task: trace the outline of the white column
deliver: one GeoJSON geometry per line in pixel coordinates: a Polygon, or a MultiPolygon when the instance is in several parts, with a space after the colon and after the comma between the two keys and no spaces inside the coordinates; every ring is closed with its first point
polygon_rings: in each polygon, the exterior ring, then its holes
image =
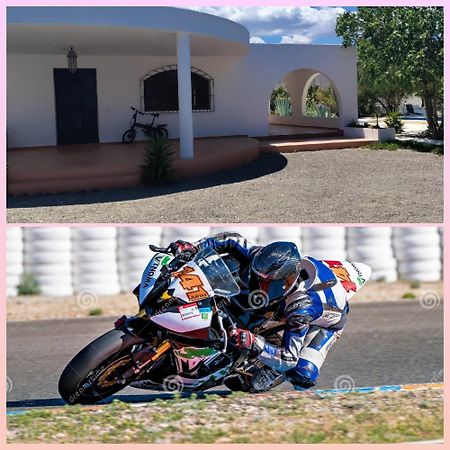
{"type": "Polygon", "coordinates": [[[182,159],[190,159],[194,157],[193,121],[192,104],[191,81],[190,43],[190,37],[188,33],[184,32],[177,32],[177,39],[178,90],[179,110],[179,123],[180,145],[180,153],[182,159]]]}

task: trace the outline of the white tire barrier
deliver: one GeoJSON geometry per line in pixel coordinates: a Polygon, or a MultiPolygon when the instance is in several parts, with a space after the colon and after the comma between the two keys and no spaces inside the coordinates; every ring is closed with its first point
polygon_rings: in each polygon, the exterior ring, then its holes
{"type": "Polygon", "coordinates": [[[210,227],[201,226],[197,227],[167,227],[163,229],[161,240],[161,246],[168,246],[172,242],[179,240],[183,240],[189,242],[194,242],[199,240],[210,235],[210,227]]]}
{"type": "Polygon", "coordinates": [[[396,258],[398,262],[398,269],[399,277],[404,279],[420,281],[437,281],[441,279],[442,273],[442,267],[441,248],[439,232],[437,227],[428,227],[406,228],[402,227],[394,230],[393,235],[393,245],[396,258]]]}
{"type": "Polygon", "coordinates": [[[80,228],[74,228],[73,237],[73,273],[75,293],[81,293],[87,291],[91,291],[96,295],[113,295],[120,292],[120,287],[118,273],[116,249],[117,249],[117,238],[118,232],[116,227],[84,227],[80,228]]]}
{"type": "Polygon", "coordinates": [[[51,296],[65,296],[73,294],[72,278],[71,273],[72,268],[71,259],[71,227],[32,227],[24,229],[24,272],[34,275],[42,295],[51,296]]]}
{"type": "Polygon", "coordinates": [[[297,245],[298,248],[301,249],[301,231],[299,227],[260,227],[258,235],[258,245],[266,245],[272,242],[277,241],[285,241],[292,242],[297,245]]]}
{"type": "Polygon", "coordinates": [[[31,273],[39,283],[43,295],[61,296],[92,290],[96,295],[115,294],[121,291],[129,292],[139,283],[143,270],[153,256],[147,245],[165,246],[178,239],[193,241],[225,231],[237,232],[247,238],[249,245],[266,245],[271,242],[282,240],[296,243],[301,253],[319,259],[349,260],[368,264],[372,269],[372,280],[394,281],[398,278],[421,281],[436,281],[442,279],[443,239],[442,227],[395,228],[385,227],[315,227],[286,226],[278,227],[262,226],[229,226],[219,227],[94,227],[8,227],[7,233],[6,273],[8,297],[17,295],[17,287],[24,273],[31,273]]]}
{"type": "Polygon", "coordinates": [[[139,283],[141,275],[149,260],[153,257],[154,253],[149,248],[149,244],[161,246],[163,227],[135,227],[131,228],[125,227],[119,229],[117,254],[118,260],[119,282],[122,291],[127,292],[134,289],[139,283]]]}
{"type": "Polygon", "coordinates": [[[60,241],[70,241],[71,235],[71,227],[38,227],[24,228],[24,237],[26,241],[47,241],[51,242],[60,241]]]}
{"type": "Polygon", "coordinates": [[[390,227],[373,227],[369,228],[357,227],[350,227],[346,231],[347,258],[352,261],[365,263],[372,268],[372,272],[371,279],[377,281],[384,281],[391,282],[397,280],[397,262],[394,257],[391,239],[392,237],[392,231],[390,227]]]}
{"type": "Polygon", "coordinates": [[[17,295],[17,287],[20,281],[23,271],[23,235],[22,228],[18,227],[7,227],[6,258],[6,279],[7,297],[13,297],[17,295]]]}
{"type": "Polygon", "coordinates": [[[323,227],[319,228],[305,227],[302,231],[302,240],[303,246],[302,251],[304,255],[312,256],[317,259],[342,260],[346,260],[345,241],[345,227],[323,227]]]}

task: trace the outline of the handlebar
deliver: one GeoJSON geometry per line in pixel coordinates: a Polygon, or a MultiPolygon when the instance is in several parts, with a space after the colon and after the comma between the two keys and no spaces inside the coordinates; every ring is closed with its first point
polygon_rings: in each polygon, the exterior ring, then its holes
{"type": "Polygon", "coordinates": [[[138,114],[143,115],[151,115],[156,118],[157,118],[161,115],[158,113],[151,113],[143,112],[139,110],[138,109],[131,106],[130,109],[137,112],[138,114]]]}
{"type": "Polygon", "coordinates": [[[160,247],[150,244],[149,247],[150,250],[154,252],[170,254],[172,254],[169,249],[169,247],[160,247]]]}

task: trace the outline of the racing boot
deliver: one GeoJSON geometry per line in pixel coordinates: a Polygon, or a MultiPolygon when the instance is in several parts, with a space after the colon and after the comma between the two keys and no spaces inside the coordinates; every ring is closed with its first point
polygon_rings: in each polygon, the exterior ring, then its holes
{"type": "Polygon", "coordinates": [[[241,374],[232,374],[224,378],[223,383],[226,387],[232,391],[237,392],[250,392],[251,386],[249,377],[245,376],[241,374]]]}
{"type": "Polygon", "coordinates": [[[260,369],[252,376],[251,380],[251,385],[250,392],[256,393],[269,391],[280,384],[284,381],[284,376],[279,372],[271,368],[265,366],[260,369]]]}

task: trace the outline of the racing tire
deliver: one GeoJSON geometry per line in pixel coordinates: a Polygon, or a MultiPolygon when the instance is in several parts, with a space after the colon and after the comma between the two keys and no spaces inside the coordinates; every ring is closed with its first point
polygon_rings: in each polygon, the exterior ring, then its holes
{"type": "Polygon", "coordinates": [[[119,330],[113,329],[98,338],[89,344],[74,357],[63,371],[60,377],[58,385],[58,389],[61,396],[68,404],[93,404],[105,399],[124,388],[126,385],[117,383],[105,388],[98,390],[86,386],[89,381],[90,377],[97,377],[97,381],[107,368],[120,359],[130,355],[131,347],[141,341],[119,330]]]}

